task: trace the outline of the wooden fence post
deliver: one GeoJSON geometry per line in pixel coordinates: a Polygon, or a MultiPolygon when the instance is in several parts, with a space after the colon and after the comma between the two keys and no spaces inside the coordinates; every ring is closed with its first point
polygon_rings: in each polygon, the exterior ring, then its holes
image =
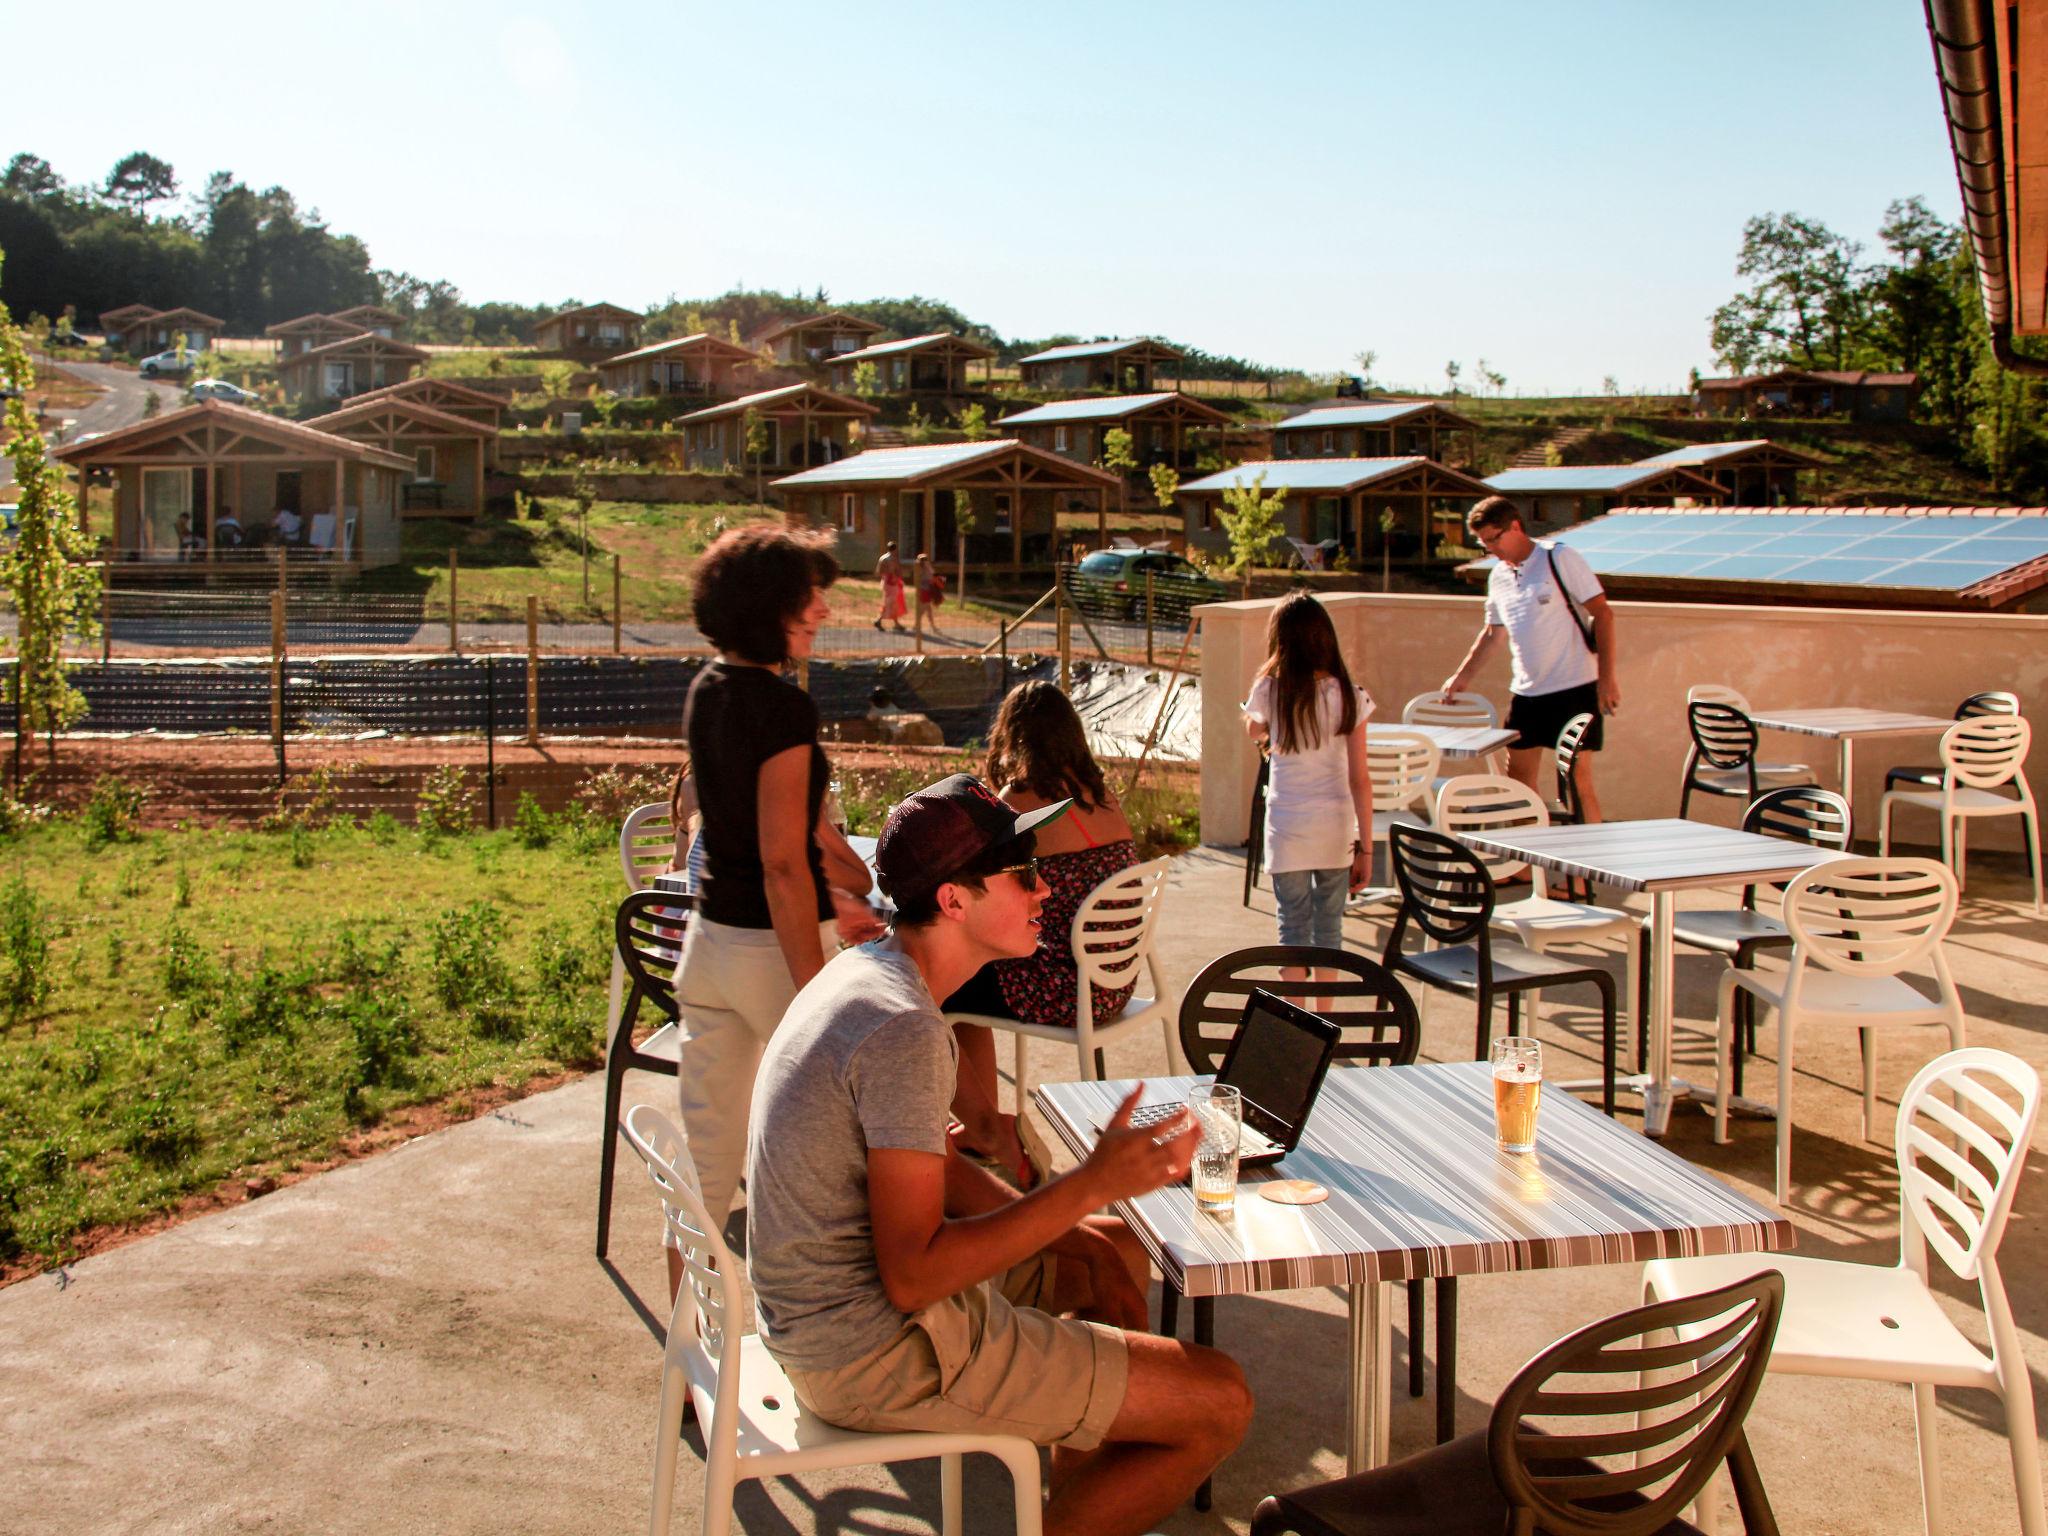
{"type": "Polygon", "coordinates": [[[1154,645],[1155,602],[1155,572],[1148,568],[1145,574],[1145,599],[1146,665],[1149,671],[1155,666],[1154,645]]]}
{"type": "Polygon", "coordinates": [[[458,577],[458,550],[452,547],[449,551],[448,582],[448,625],[449,647],[451,654],[460,655],[458,619],[457,581],[458,577]]]}
{"type": "Polygon", "coordinates": [[[277,766],[277,781],[281,790],[287,777],[284,737],[284,671],[286,628],[286,593],[281,583],[271,598],[271,735],[277,766]]]}
{"type": "Polygon", "coordinates": [[[538,598],[530,595],[527,600],[526,634],[527,638],[526,715],[527,722],[526,739],[528,746],[538,746],[538,693],[539,661],[538,638],[538,598]]]}
{"type": "Polygon", "coordinates": [[[622,653],[622,609],[621,605],[622,577],[620,556],[614,553],[612,564],[612,648],[614,656],[622,653]]]}
{"type": "Polygon", "coordinates": [[[101,659],[103,666],[110,661],[111,645],[111,572],[103,561],[101,571],[100,617],[102,628],[102,646],[101,659]]]}

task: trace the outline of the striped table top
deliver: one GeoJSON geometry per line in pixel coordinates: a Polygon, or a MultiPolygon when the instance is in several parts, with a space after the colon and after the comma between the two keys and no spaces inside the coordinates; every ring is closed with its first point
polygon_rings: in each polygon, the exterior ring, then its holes
{"type": "Polygon", "coordinates": [[[1755,881],[1787,878],[1843,855],[1788,840],[1682,819],[1653,819],[1527,828],[1498,833],[1464,832],[1458,838],[1478,851],[1533,864],[1549,871],[1584,879],[1628,893],[1747,884],[1755,881]]]}
{"type": "Polygon", "coordinates": [[[1484,756],[1499,749],[1516,739],[1517,732],[1498,727],[1403,724],[1388,722],[1368,722],[1368,737],[1376,731],[1402,731],[1425,737],[1437,745],[1441,756],[1447,759],[1468,759],[1484,756]]]}
{"type": "MultiPolygon", "coordinates": [[[[1438,1276],[1646,1261],[1653,1258],[1783,1250],[1795,1243],[1793,1226],[1667,1150],[1559,1090],[1544,1095],[1536,1153],[1520,1157],[1497,1150],[1489,1064],[1469,1063],[1331,1070],[1297,1149],[1277,1165],[1244,1173],[1234,1215],[1222,1220],[1197,1213],[1188,1187],[1173,1185],[1120,1207],[1163,1272],[1189,1296],[1207,1296],[1438,1276]],[[1327,1202],[1288,1207],[1260,1198],[1256,1185],[1270,1178],[1306,1178],[1328,1188],[1327,1202]]],[[[1033,1089],[1057,1134],[1080,1157],[1132,1086],[1130,1082],[1067,1082],[1033,1089]]],[[[1146,1101],[1175,1101],[1199,1078],[1147,1079],[1146,1101]]]]}
{"type": "Polygon", "coordinates": [[[1853,707],[1830,707],[1764,711],[1751,715],[1757,727],[1829,739],[1863,736],[1942,734],[1955,722],[1952,718],[1853,707]]]}

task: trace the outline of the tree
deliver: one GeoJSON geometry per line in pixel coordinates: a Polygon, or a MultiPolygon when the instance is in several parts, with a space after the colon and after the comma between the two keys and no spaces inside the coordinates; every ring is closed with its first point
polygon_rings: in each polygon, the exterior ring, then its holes
{"type": "Polygon", "coordinates": [[[1179,473],[1174,466],[1164,463],[1156,463],[1149,467],[1148,473],[1154,497],[1162,511],[1170,512],[1174,507],[1180,483],[1179,473]]]}
{"type": "Polygon", "coordinates": [[[978,530],[980,513],[971,493],[965,490],[954,491],[953,509],[956,535],[956,545],[958,565],[958,578],[956,584],[956,602],[964,602],[966,591],[967,539],[978,530]]]}
{"type": "Polygon", "coordinates": [[[871,361],[864,361],[856,364],[852,372],[852,384],[855,395],[862,398],[869,398],[878,393],[879,383],[879,372],[876,364],[871,361]]]}
{"type": "Polygon", "coordinates": [[[1248,596],[1251,570],[1258,559],[1266,555],[1273,540],[1279,533],[1286,503],[1285,491],[1264,492],[1265,476],[1263,470],[1248,483],[1239,479],[1224,491],[1219,515],[1227,535],[1230,553],[1227,569],[1241,577],[1248,596]]]}
{"type": "Polygon", "coordinates": [[[104,195],[111,200],[126,205],[131,212],[140,213],[151,203],[175,196],[178,183],[170,163],[145,152],[135,151],[119,160],[109,173],[104,186],[104,195]]]}
{"type": "Polygon", "coordinates": [[[768,421],[760,412],[750,407],[742,415],[743,451],[755,469],[757,488],[757,502],[765,509],[765,492],[763,484],[763,464],[770,445],[770,433],[768,421]]]}
{"type": "Polygon", "coordinates": [[[590,606],[590,587],[589,582],[590,548],[588,533],[588,518],[596,498],[594,485],[587,460],[579,458],[572,474],[571,493],[578,517],[578,541],[581,553],[582,573],[582,602],[587,611],[590,606]]]}
{"type": "Polygon", "coordinates": [[[1373,375],[1377,360],[1377,351],[1372,349],[1362,349],[1353,355],[1353,361],[1357,366],[1361,383],[1367,386],[1373,385],[1373,375]]]}
{"type": "MultiPolygon", "coordinates": [[[[1138,467],[1134,449],[1134,440],[1130,431],[1121,427],[1107,429],[1103,436],[1099,467],[1117,477],[1120,522],[1126,520],[1126,476],[1138,467]]],[[[1106,510],[1099,501],[1098,538],[1107,545],[1106,510]]]]}
{"type": "Polygon", "coordinates": [[[977,402],[964,407],[958,417],[958,425],[967,441],[984,441],[991,433],[984,404],[977,402]]]}
{"type": "Polygon", "coordinates": [[[88,703],[68,680],[62,651],[67,633],[89,639],[96,634],[100,569],[89,563],[94,547],[81,522],[76,501],[63,488],[61,473],[47,460],[44,439],[26,403],[35,375],[20,334],[5,306],[0,304],[0,381],[19,392],[6,401],[5,413],[16,486],[16,534],[12,545],[0,547],[0,583],[12,597],[17,623],[14,693],[16,725],[13,766],[15,793],[20,795],[27,741],[39,730],[53,738],[85,714],[88,703]]]}
{"type": "Polygon", "coordinates": [[[1377,524],[1381,537],[1382,572],[1383,592],[1391,592],[1390,560],[1391,556],[1391,539],[1397,525],[1395,510],[1390,506],[1383,506],[1378,518],[1377,524]]]}
{"type": "Polygon", "coordinates": [[[1444,372],[1447,382],[1449,394],[1455,397],[1458,393],[1458,381],[1461,371],[1461,365],[1455,361],[1448,361],[1444,367],[1444,372]]]}
{"type": "Polygon", "coordinates": [[[64,183],[47,160],[25,151],[13,156],[0,183],[0,192],[33,200],[57,196],[64,191],[64,183]]]}
{"type": "Polygon", "coordinates": [[[1620,392],[1617,377],[1611,374],[1603,377],[1602,384],[1602,394],[1610,398],[1617,397],[1620,392]]]}
{"type": "Polygon", "coordinates": [[[1492,392],[1497,399],[1504,389],[1506,380],[1504,375],[1492,369],[1483,357],[1478,363],[1477,368],[1483,387],[1492,392]]]}
{"type": "Polygon", "coordinates": [[[1765,214],[1746,221],[1737,267],[1738,275],[1755,281],[1712,315],[1713,346],[1723,365],[1743,374],[1761,366],[1844,367],[1863,312],[1859,265],[1862,246],[1830,231],[1823,223],[1795,214],[1765,214]]]}

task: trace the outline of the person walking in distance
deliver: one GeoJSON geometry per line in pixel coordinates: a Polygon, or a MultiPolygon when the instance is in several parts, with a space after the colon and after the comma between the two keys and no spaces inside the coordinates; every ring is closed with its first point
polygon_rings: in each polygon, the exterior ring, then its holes
{"type": "Polygon", "coordinates": [[[881,588],[881,607],[873,626],[879,630],[890,622],[897,631],[903,631],[902,617],[907,610],[905,598],[905,584],[896,542],[892,540],[886,543],[876,569],[876,576],[881,588]]]}
{"type": "Polygon", "coordinates": [[[1519,734],[1509,746],[1509,775],[1534,790],[1544,751],[1554,749],[1565,724],[1582,713],[1593,716],[1576,759],[1574,787],[1584,822],[1601,821],[1591,758],[1603,746],[1603,718],[1618,712],[1622,700],[1617,676],[1615,615],[1585,557],[1564,544],[1530,538],[1512,501],[1496,495],[1478,503],[1467,516],[1468,529],[1497,563],[1490,574],[1483,627],[1457,671],[1441,685],[1445,697],[1466,691],[1471,677],[1505,641],[1511,657],[1511,704],[1505,725],[1519,734]]]}

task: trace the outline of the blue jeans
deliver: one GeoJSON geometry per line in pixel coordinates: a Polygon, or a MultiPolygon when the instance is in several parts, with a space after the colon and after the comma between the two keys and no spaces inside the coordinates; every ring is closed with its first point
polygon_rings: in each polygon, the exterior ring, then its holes
{"type": "Polygon", "coordinates": [[[1284,945],[1312,945],[1335,949],[1342,948],[1342,918],[1348,894],[1349,865],[1330,869],[1275,872],[1272,877],[1278,908],[1279,942],[1284,945]]]}

